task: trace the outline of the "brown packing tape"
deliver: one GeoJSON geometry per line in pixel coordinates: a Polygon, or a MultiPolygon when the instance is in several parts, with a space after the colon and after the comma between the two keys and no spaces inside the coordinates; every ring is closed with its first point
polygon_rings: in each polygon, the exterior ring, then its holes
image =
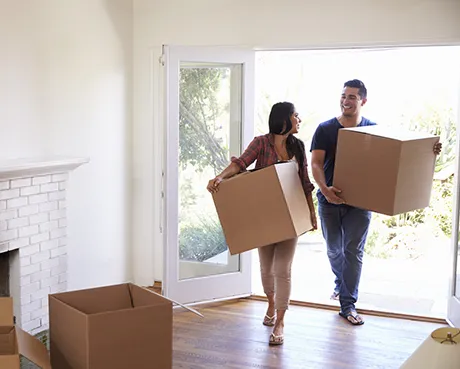
{"type": "MultiPolygon", "coordinates": [[[[200,313],[194,309],[180,303],[167,297],[163,296],[160,296],[167,300],[197,315],[203,318],[205,317],[200,313]]],[[[144,289],[153,294],[157,294],[155,292],[150,290],[147,288],[141,287],[144,289]]]]}

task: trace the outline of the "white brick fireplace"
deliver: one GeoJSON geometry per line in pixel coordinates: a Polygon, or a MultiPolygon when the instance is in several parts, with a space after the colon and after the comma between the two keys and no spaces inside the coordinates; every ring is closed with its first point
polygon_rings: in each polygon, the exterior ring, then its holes
{"type": "Polygon", "coordinates": [[[0,264],[3,268],[9,264],[9,295],[13,297],[16,322],[25,330],[32,333],[37,333],[48,328],[48,294],[65,291],[67,287],[67,244],[66,189],[70,172],[89,160],[80,158],[46,158],[48,159],[20,160],[0,162],[0,253],[8,256],[8,263],[0,264]]]}

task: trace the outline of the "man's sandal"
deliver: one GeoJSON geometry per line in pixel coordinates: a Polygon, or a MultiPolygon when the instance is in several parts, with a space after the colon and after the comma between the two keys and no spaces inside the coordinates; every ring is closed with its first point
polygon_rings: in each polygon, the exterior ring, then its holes
{"type": "Polygon", "coordinates": [[[269,341],[269,345],[275,346],[276,345],[282,345],[284,342],[284,335],[278,335],[278,336],[273,333],[270,336],[269,341]]]}
{"type": "Polygon", "coordinates": [[[350,324],[355,325],[360,325],[364,324],[364,321],[360,315],[354,310],[350,310],[349,312],[345,313],[344,314],[341,310],[339,313],[340,316],[347,320],[350,324]]]}
{"type": "Polygon", "coordinates": [[[276,317],[276,315],[274,315],[271,317],[267,315],[266,314],[263,321],[263,325],[267,326],[271,326],[270,327],[275,325],[276,317]]]}

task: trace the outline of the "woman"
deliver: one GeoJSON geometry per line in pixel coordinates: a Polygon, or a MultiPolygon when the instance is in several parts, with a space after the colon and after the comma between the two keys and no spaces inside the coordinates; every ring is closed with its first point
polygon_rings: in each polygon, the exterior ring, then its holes
{"type": "MultiPolygon", "coordinates": [[[[317,223],[312,194],[314,187],[309,178],[304,143],[294,136],[298,131],[301,120],[292,103],[282,102],[273,105],[269,118],[269,134],[255,137],[246,150],[239,158],[232,158],[231,163],[223,172],[209,182],[207,188],[210,193],[216,192],[221,181],[247,169],[246,168],[256,160],[256,169],[272,165],[280,161],[295,160],[298,165],[300,178],[310,210],[312,223],[316,230],[317,223]]],[[[261,276],[263,287],[268,300],[268,309],[263,321],[264,325],[274,327],[269,339],[269,345],[281,345],[284,341],[284,317],[289,304],[291,288],[291,267],[297,243],[297,238],[258,248],[260,262],[261,276]]]]}

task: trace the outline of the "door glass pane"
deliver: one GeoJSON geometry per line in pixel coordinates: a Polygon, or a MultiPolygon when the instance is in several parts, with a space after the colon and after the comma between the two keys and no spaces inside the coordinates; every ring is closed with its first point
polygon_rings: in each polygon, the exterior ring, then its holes
{"type": "Polygon", "coordinates": [[[206,189],[208,181],[222,171],[230,163],[230,157],[240,153],[241,142],[241,65],[180,63],[179,108],[179,280],[240,271],[240,260],[238,255],[230,256],[211,195],[206,189]]]}

